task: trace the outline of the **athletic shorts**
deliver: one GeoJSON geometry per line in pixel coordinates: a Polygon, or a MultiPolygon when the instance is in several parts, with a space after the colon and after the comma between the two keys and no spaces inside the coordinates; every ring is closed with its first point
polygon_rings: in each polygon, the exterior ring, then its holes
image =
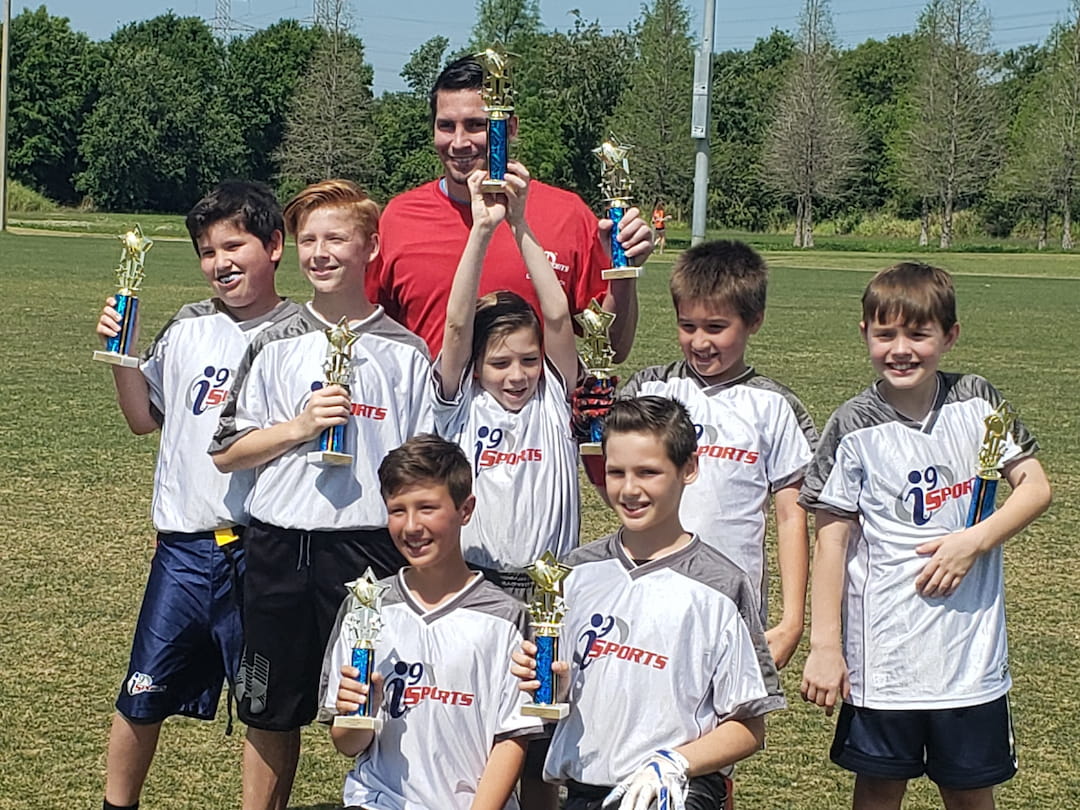
{"type": "Polygon", "coordinates": [[[1009,780],[1018,771],[1012,724],[1007,695],[989,703],[970,707],[930,710],[875,710],[843,704],[830,754],[833,763],[858,774],[887,780],[908,780],[925,774],[940,787],[956,790],[972,790],[993,786],[1009,780]]]}
{"type": "Polygon", "coordinates": [[[238,717],[249,726],[270,731],[289,731],[308,724],[316,717],[318,690],[324,653],[339,608],[346,595],[345,583],[361,576],[370,565],[377,579],[391,575],[405,564],[386,529],[324,532],[281,529],[254,520],[245,537],[246,565],[244,596],[244,650],[237,681],[238,717]]]}
{"type": "Polygon", "coordinates": [[[235,681],[242,645],[239,586],[244,564],[242,540],[219,546],[213,532],[195,534],[159,533],[135,631],[128,671],[116,702],[117,711],[132,722],[142,724],[157,723],[174,714],[210,721],[214,718],[224,680],[235,681]]]}
{"type": "MultiPolygon", "coordinates": [[[[724,810],[728,797],[728,780],[721,772],[690,778],[685,803],[686,810],[724,810]]],[[[573,782],[567,783],[568,797],[562,810],[600,810],[604,799],[613,788],[589,785],[573,782]]],[[[655,802],[649,806],[651,810],[656,807],[655,802]]]]}

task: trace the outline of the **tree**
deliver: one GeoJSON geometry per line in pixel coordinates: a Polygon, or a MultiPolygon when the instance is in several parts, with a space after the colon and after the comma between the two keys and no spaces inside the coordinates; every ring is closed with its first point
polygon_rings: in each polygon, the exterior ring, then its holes
{"type": "Polygon", "coordinates": [[[226,70],[226,83],[231,109],[238,119],[244,146],[242,176],[272,183],[278,174],[275,156],[284,138],[285,119],[289,103],[301,78],[309,66],[322,35],[319,29],[303,27],[295,20],[282,20],[245,38],[235,38],[229,43],[226,70]]]}
{"type": "Polygon", "coordinates": [[[690,13],[682,0],[654,0],[634,25],[635,56],[625,77],[625,88],[606,127],[625,142],[635,146],[629,157],[631,174],[635,181],[635,199],[645,208],[662,199],[677,208],[687,206],[691,195],[694,159],[689,127],[692,96],[693,61],[692,44],[689,33],[690,13]]]}
{"type": "Polygon", "coordinates": [[[328,0],[327,7],[329,28],[324,30],[309,67],[290,102],[282,146],[277,154],[282,180],[289,186],[298,186],[333,177],[351,178],[370,190],[381,183],[381,159],[378,149],[378,140],[372,126],[372,92],[373,70],[364,60],[362,42],[349,32],[348,0],[328,0]]]}
{"type": "Polygon", "coordinates": [[[34,11],[25,10],[11,21],[11,66],[9,112],[9,165],[12,177],[58,201],[74,203],[77,199],[72,177],[82,168],[77,150],[80,124],[91,108],[102,63],[98,48],[85,35],[72,31],[67,18],[50,16],[43,5],[34,11]]]}
{"type": "Polygon", "coordinates": [[[476,22],[473,26],[470,47],[474,52],[487,47],[498,42],[514,51],[522,40],[537,35],[541,31],[539,4],[538,0],[477,0],[476,9],[476,22]]]}
{"type": "Polygon", "coordinates": [[[986,82],[990,63],[990,18],[976,0],[932,0],[921,15],[916,35],[920,45],[919,67],[905,104],[907,124],[900,137],[896,152],[906,184],[923,200],[923,231],[919,244],[926,244],[930,200],[935,198],[941,214],[941,248],[952,247],[953,217],[957,205],[983,191],[998,162],[1001,121],[996,95],[986,82]]]}
{"type": "Polygon", "coordinates": [[[409,59],[402,68],[399,74],[409,87],[411,93],[426,100],[443,66],[444,57],[449,46],[449,40],[444,36],[436,35],[411,52],[409,59]]]}
{"type": "Polygon", "coordinates": [[[86,167],[76,178],[76,188],[90,196],[95,204],[108,209],[184,211],[213,184],[237,173],[243,149],[236,117],[231,113],[223,86],[224,51],[201,18],[179,18],[171,13],[120,28],[102,48],[105,59],[98,102],[83,124],[79,150],[86,167]]]}
{"type": "Polygon", "coordinates": [[[794,245],[805,248],[813,246],[813,207],[816,200],[836,195],[853,172],[856,155],[856,134],[838,93],[832,27],[827,0],[806,0],[800,21],[800,28],[791,70],[778,101],[778,108],[766,142],[763,166],[766,182],[780,193],[795,199],[797,212],[794,245]]]}

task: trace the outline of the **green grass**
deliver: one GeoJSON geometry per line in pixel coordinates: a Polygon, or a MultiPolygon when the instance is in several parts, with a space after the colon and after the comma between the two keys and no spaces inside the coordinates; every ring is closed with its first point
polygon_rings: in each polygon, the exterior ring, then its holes
{"type": "MultiPolygon", "coordinates": [[[[148,518],[155,440],[130,436],[115,405],[109,370],[89,359],[97,343],[92,331],[103,298],[110,293],[120,245],[109,239],[0,235],[0,280],[9,311],[0,328],[5,360],[0,390],[6,410],[1,443],[0,518],[9,529],[0,540],[0,617],[4,631],[0,648],[0,810],[100,805],[107,731],[149,563],[152,531],[148,518]]],[[[944,366],[986,374],[1009,397],[1043,444],[1041,458],[1055,486],[1055,503],[1048,514],[1007,546],[1008,605],[1015,690],[1012,697],[1021,762],[1020,775],[999,792],[999,808],[1080,807],[1080,766],[1073,743],[1080,702],[1076,671],[1080,662],[1080,548],[1067,524],[1080,509],[1080,338],[1073,324],[1080,307],[1080,270],[1071,256],[947,254],[936,258],[957,272],[962,338],[944,366]]],[[[895,255],[785,251],[768,254],[773,266],[767,322],[750,346],[751,363],[797,390],[820,425],[836,405],[869,382],[872,376],[857,337],[858,301],[870,272],[893,261],[895,255]]],[[[797,700],[802,653],[782,675],[792,707],[770,719],[769,747],[738,769],[740,808],[839,808],[847,805],[851,779],[826,761],[833,721],[797,700]]],[[[213,723],[169,721],[144,797],[145,808],[233,808],[239,803],[241,734],[225,739],[223,716],[213,723]]],[[[149,255],[143,297],[146,341],[182,303],[206,296],[189,243],[162,241],[149,255]]],[[[665,290],[672,252],[652,262],[640,286],[642,312],[637,343],[622,376],[644,365],[667,361],[677,353],[670,302],[665,290]]],[[[332,752],[323,729],[306,730],[303,757],[292,802],[296,808],[335,807],[348,762],[332,752]]],[[[589,539],[613,528],[612,518],[587,491],[583,534],[589,539]]],[[[304,288],[290,251],[279,273],[282,291],[303,298],[304,288]]],[[[915,784],[906,806],[916,810],[940,806],[930,785],[915,784]]]]}

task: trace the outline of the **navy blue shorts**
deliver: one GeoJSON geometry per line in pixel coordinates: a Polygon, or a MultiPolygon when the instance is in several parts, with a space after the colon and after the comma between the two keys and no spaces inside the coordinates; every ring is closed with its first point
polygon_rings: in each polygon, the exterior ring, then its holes
{"type": "Polygon", "coordinates": [[[239,583],[243,570],[242,540],[219,547],[212,532],[195,534],[159,533],[133,640],[129,668],[115,706],[118,712],[134,723],[146,724],[159,722],[174,714],[209,720],[214,718],[224,680],[235,681],[242,648],[239,583]]]}
{"type": "Polygon", "coordinates": [[[830,756],[837,765],[861,775],[886,780],[908,780],[925,774],[940,787],[956,790],[972,790],[994,786],[1010,779],[1017,771],[1013,731],[1007,695],[989,703],[961,708],[929,710],[879,710],[855,707],[845,702],[842,707],[830,756]]]}
{"type": "Polygon", "coordinates": [[[378,579],[396,572],[405,562],[386,529],[341,531],[305,531],[285,529],[253,521],[245,533],[246,567],[244,590],[244,647],[237,683],[237,716],[247,725],[268,731],[289,731],[310,723],[316,716],[321,669],[327,642],[346,592],[345,583],[363,575],[369,565],[378,579]]]}

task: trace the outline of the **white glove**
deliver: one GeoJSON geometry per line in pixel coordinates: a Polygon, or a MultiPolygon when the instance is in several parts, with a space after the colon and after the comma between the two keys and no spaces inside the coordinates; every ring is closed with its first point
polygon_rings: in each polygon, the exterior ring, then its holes
{"type": "Polygon", "coordinates": [[[621,810],[648,810],[655,800],[657,810],[684,810],[689,777],[689,764],[683,756],[675,751],[660,749],[654,753],[646,763],[627,779],[615,787],[604,800],[602,807],[607,808],[617,807],[621,810]]]}

